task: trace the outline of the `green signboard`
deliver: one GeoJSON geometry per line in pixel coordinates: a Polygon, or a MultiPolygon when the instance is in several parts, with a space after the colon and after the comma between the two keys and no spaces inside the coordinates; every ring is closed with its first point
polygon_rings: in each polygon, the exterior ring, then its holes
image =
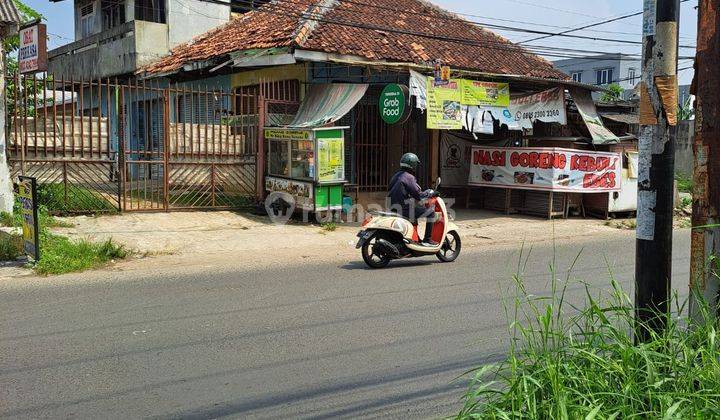
{"type": "Polygon", "coordinates": [[[395,124],[401,121],[405,115],[407,105],[406,96],[407,88],[397,84],[390,84],[385,87],[380,96],[379,107],[382,119],[388,124],[395,124]]]}
{"type": "Polygon", "coordinates": [[[38,262],[40,258],[39,233],[37,201],[37,187],[36,178],[20,176],[18,184],[18,192],[17,197],[21,205],[23,240],[24,250],[27,255],[38,262]]]}

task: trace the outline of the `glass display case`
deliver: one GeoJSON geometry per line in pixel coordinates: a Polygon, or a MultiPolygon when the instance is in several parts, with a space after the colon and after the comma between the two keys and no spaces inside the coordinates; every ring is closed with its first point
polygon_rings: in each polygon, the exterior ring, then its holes
{"type": "Polygon", "coordinates": [[[342,210],[343,186],[345,182],[344,131],[347,127],[330,127],[306,129],[265,128],[264,133],[267,146],[267,172],[265,182],[266,190],[271,193],[275,192],[286,195],[286,202],[291,196],[296,208],[312,212],[342,210]]]}

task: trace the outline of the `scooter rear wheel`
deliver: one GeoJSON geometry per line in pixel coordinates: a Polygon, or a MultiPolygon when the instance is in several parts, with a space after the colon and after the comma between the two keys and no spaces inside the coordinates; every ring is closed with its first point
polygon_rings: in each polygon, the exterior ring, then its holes
{"type": "Polygon", "coordinates": [[[376,242],[379,238],[376,236],[365,242],[363,246],[361,251],[364,262],[371,268],[376,269],[384,268],[388,265],[391,259],[387,255],[380,253],[376,252],[375,247],[376,242]]]}
{"type": "Polygon", "coordinates": [[[447,263],[455,261],[459,255],[461,250],[461,246],[462,246],[460,237],[458,233],[454,231],[452,231],[447,234],[444,242],[440,251],[436,255],[439,260],[447,263]]]}

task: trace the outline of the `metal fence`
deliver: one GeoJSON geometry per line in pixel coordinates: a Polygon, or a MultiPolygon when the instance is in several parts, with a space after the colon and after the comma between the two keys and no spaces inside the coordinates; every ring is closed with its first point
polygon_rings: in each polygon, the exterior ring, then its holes
{"type": "Polygon", "coordinates": [[[258,159],[261,125],[267,118],[278,118],[278,112],[267,111],[263,94],[276,95],[286,107],[299,99],[297,83],[266,83],[229,92],[218,88],[187,85],[162,85],[158,82],[137,82],[121,83],[109,80],[59,80],[49,75],[42,77],[12,75],[9,79],[6,95],[9,114],[7,129],[9,158],[12,174],[37,177],[40,188],[39,200],[53,211],[66,212],[159,211],[210,208],[237,208],[252,204],[258,195],[258,159]]]}

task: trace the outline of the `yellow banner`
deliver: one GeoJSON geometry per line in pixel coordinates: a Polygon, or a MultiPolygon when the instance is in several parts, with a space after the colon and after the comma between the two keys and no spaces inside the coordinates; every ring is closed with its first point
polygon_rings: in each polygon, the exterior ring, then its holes
{"type": "Polygon", "coordinates": [[[318,139],[318,178],[320,182],[325,182],[340,181],[344,180],[344,139],[318,139]]]}
{"type": "Polygon", "coordinates": [[[435,81],[433,77],[428,77],[427,82],[427,129],[448,129],[453,130],[462,129],[461,97],[460,80],[454,79],[443,85],[436,85],[435,81]]]}
{"type": "Polygon", "coordinates": [[[310,138],[310,132],[306,130],[295,130],[273,129],[265,129],[265,138],[268,139],[293,140],[306,140],[310,138]]]}
{"type": "Polygon", "coordinates": [[[510,103],[510,91],[508,83],[501,83],[467,80],[463,79],[461,82],[462,97],[460,102],[464,105],[479,106],[487,106],[508,107],[510,103]]]}

